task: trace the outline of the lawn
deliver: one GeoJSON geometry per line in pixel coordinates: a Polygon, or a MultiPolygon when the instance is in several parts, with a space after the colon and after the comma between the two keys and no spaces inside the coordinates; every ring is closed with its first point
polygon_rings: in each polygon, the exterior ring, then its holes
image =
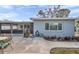
{"type": "Polygon", "coordinates": [[[79,54],[79,48],[53,48],[50,50],[50,54],[79,54]]]}

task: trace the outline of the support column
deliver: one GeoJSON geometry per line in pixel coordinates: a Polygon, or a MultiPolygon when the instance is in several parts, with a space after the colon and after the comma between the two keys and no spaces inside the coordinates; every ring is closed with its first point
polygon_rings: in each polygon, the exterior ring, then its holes
{"type": "Polygon", "coordinates": [[[24,31],[25,33],[24,28],[24,24],[22,25],[23,27],[23,38],[24,36],[24,31]]]}
{"type": "Polygon", "coordinates": [[[17,30],[19,30],[19,24],[17,24],[17,30]]]}
{"type": "Polygon", "coordinates": [[[11,37],[12,37],[13,31],[13,26],[14,25],[10,24],[11,33],[11,37]]]}
{"type": "Polygon", "coordinates": [[[1,23],[0,25],[0,35],[1,33],[1,23]]]}

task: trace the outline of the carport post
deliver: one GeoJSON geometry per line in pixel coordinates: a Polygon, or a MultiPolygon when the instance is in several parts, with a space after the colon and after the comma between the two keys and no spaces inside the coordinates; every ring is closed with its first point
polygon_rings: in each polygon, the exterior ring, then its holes
{"type": "Polygon", "coordinates": [[[12,37],[13,31],[12,26],[14,25],[10,24],[11,33],[11,37],[12,37]]]}
{"type": "Polygon", "coordinates": [[[24,37],[24,23],[23,25],[23,39],[24,37]]]}
{"type": "Polygon", "coordinates": [[[1,23],[0,25],[0,35],[1,33],[1,23]]]}

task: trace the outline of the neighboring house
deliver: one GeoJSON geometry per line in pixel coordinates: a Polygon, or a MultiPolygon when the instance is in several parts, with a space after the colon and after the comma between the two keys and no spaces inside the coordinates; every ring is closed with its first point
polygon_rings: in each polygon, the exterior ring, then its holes
{"type": "Polygon", "coordinates": [[[78,17],[75,21],[75,24],[76,32],[79,33],[79,19],[78,17]]]}
{"type": "Polygon", "coordinates": [[[55,10],[50,9],[46,12],[43,12],[43,10],[40,10],[38,13],[38,17],[34,18],[32,18],[30,19],[34,21],[33,22],[34,28],[33,27],[34,31],[33,30],[35,36],[36,32],[37,31],[45,36],[54,36],[58,37],[71,36],[71,37],[74,36],[75,32],[75,19],[77,18],[72,18],[68,17],[68,16],[70,12],[70,10],[66,9],[61,9],[58,7],[54,9],[55,10]]]}

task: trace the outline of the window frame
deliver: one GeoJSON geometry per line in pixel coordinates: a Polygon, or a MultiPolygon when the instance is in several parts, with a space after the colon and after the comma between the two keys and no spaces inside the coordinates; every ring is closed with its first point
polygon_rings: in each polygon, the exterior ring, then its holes
{"type": "Polygon", "coordinates": [[[50,23],[45,23],[45,30],[50,30],[49,29],[49,24],[50,23]],[[46,28],[47,24],[48,24],[48,29],[46,28]]]}
{"type": "Polygon", "coordinates": [[[55,24],[57,23],[50,23],[49,26],[49,30],[57,30],[58,28],[59,27],[55,24]],[[53,27],[53,29],[50,28],[53,27]],[[56,27],[56,28],[55,29],[55,27],[56,27]]]}
{"type": "Polygon", "coordinates": [[[50,25],[53,23],[55,24],[55,22],[50,23],[51,22],[46,22],[45,25],[45,31],[46,29],[46,23],[50,24],[49,25],[49,27],[48,32],[50,30],[51,31],[62,31],[63,30],[63,26],[61,22],[56,22],[57,24],[57,29],[56,30],[52,30],[50,29],[50,25]],[[61,30],[58,29],[59,24],[61,24],[62,25],[61,30]]]}

